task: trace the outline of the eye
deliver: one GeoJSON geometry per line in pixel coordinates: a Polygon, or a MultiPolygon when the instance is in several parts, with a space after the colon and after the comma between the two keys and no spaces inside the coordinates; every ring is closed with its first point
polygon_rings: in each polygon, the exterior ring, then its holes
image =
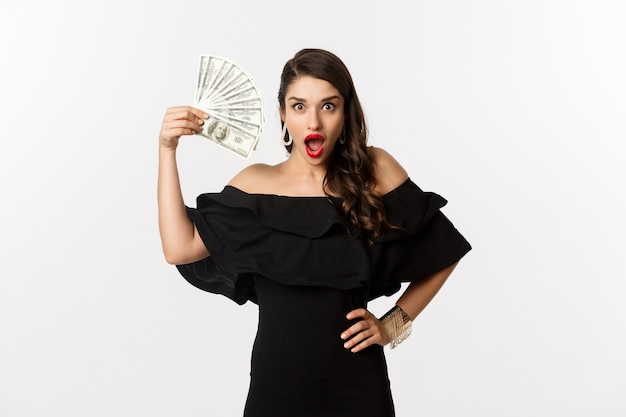
{"type": "Polygon", "coordinates": [[[322,108],[329,111],[334,110],[336,107],[336,105],[332,103],[325,103],[322,108]]]}
{"type": "Polygon", "coordinates": [[[298,111],[302,111],[304,109],[304,105],[301,103],[296,103],[291,107],[295,110],[298,111]]]}

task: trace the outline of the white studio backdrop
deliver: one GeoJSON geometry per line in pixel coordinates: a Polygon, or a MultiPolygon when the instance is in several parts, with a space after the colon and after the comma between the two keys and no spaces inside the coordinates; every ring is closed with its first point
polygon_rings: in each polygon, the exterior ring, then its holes
{"type": "MultiPolygon", "coordinates": [[[[166,107],[191,103],[199,54],[227,56],[253,74],[266,101],[268,121],[257,151],[246,161],[199,137],[184,138],[178,156],[186,203],[194,206],[197,193],[220,190],[234,174],[249,163],[282,161],[276,95],[282,64],[302,47],[322,47],[338,54],[351,70],[371,128],[371,143],[390,151],[423,189],[438,192],[450,201],[444,211],[474,246],[434,301],[416,321],[412,338],[387,355],[398,416],[626,416],[626,323],[624,253],[626,249],[624,151],[626,104],[626,4],[618,0],[432,1],[370,3],[353,1],[148,2],[2,1],[0,8],[0,109],[2,141],[0,161],[0,417],[49,416],[240,416],[247,391],[249,358],[256,325],[256,307],[249,303],[241,307],[224,298],[202,292],[187,284],[161,255],[156,216],[157,134],[166,107]]],[[[396,298],[377,299],[370,308],[381,315],[396,298]]]]}

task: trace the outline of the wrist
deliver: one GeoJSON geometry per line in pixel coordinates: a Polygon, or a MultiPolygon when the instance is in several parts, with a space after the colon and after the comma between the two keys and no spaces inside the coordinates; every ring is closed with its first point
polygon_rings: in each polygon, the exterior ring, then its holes
{"type": "Polygon", "coordinates": [[[393,349],[410,336],[412,328],[412,320],[400,306],[396,305],[381,317],[380,320],[383,324],[391,340],[390,343],[391,349],[393,349]]]}
{"type": "Polygon", "coordinates": [[[177,149],[177,145],[172,146],[171,144],[167,144],[160,142],[159,147],[159,154],[162,155],[166,155],[175,154],[177,149]]]}

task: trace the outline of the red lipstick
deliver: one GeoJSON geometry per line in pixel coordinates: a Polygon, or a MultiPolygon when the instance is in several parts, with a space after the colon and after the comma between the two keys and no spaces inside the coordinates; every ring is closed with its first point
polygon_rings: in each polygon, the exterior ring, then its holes
{"type": "Polygon", "coordinates": [[[304,140],[306,151],[308,156],[313,158],[317,158],[321,156],[323,152],[324,148],[324,137],[318,134],[309,134],[304,140]]]}

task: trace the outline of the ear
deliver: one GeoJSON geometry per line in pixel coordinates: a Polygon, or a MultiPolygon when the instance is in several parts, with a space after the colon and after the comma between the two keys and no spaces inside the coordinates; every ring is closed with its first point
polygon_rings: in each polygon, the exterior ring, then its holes
{"type": "Polygon", "coordinates": [[[279,105],[279,112],[282,123],[283,122],[285,121],[285,111],[282,106],[281,108],[279,105]]]}

